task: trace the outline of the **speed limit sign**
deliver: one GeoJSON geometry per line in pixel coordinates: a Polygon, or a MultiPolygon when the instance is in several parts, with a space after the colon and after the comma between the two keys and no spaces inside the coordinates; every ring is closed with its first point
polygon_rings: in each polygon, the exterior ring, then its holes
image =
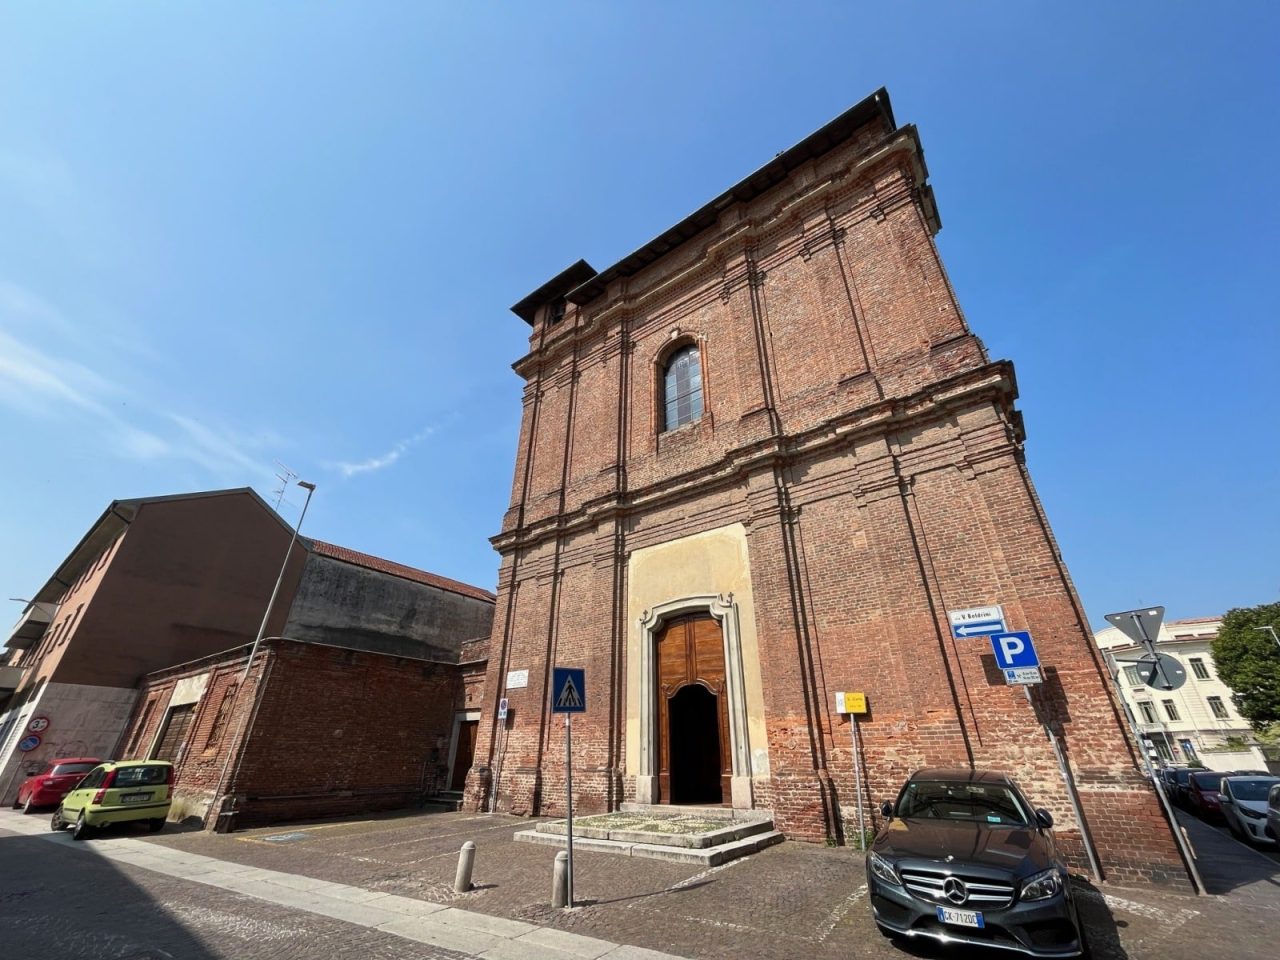
{"type": "Polygon", "coordinates": [[[37,734],[42,733],[48,729],[50,723],[47,717],[43,716],[37,716],[32,718],[27,727],[28,732],[37,734]]]}

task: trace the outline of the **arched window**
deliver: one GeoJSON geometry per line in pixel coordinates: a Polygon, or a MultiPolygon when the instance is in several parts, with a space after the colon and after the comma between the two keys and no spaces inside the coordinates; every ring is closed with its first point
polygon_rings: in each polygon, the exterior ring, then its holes
{"type": "Polygon", "coordinates": [[[688,344],[675,351],[667,360],[663,370],[663,430],[668,431],[700,419],[703,411],[703,397],[699,347],[695,344],[688,344]]]}

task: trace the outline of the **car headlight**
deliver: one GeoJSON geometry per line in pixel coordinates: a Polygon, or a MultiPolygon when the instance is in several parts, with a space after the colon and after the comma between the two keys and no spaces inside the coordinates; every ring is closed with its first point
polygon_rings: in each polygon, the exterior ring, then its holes
{"type": "Polygon", "coordinates": [[[1265,813],[1255,811],[1241,806],[1237,806],[1238,812],[1249,818],[1260,820],[1265,819],[1266,815],[1265,813]]]}
{"type": "Polygon", "coordinates": [[[901,881],[892,862],[873,852],[869,854],[868,861],[872,871],[879,879],[894,885],[901,885],[901,881]]]}
{"type": "Polygon", "coordinates": [[[1046,899],[1060,892],[1062,888],[1062,880],[1056,867],[1034,875],[1023,883],[1020,897],[1024,901],[1032,901],[1046,899]]]}

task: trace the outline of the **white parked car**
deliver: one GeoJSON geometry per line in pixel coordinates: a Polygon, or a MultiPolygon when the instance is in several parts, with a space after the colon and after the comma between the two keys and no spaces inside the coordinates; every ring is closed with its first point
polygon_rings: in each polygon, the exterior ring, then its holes
{"type": "Polygon", "coordinates": [[[1266,829],[1267,825],[1268,797],[1274,787],[1280,786],[1280,778],[1253,776],[1227,776],[1222,779],[1219,796],[1221,810],[1228,827],[1235,836],[1262,845],[1273,845],[1277,842],[1269,836],[1266,829]]]}

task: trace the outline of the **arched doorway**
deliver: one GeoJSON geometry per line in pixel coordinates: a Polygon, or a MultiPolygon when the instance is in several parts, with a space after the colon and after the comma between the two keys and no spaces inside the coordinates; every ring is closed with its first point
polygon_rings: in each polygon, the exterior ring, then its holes
{"type": "Polygon", "coordinates": [[[656,686],[659,744],[659,803],[714,804],[728,803],[731,796],[732,763],[728,730],[728,712],[723,639],[719,622],[706,613],[669,620],[655,638],[658,679],[656,686]]]}
{"type": "Polygon", "coordinates": [[[682,686],[669,701],[668,712],[670,755],[670,802],[674,804],[718,804],[722,802],[720,732],[718,697],[698,683],[682,686]]]}

